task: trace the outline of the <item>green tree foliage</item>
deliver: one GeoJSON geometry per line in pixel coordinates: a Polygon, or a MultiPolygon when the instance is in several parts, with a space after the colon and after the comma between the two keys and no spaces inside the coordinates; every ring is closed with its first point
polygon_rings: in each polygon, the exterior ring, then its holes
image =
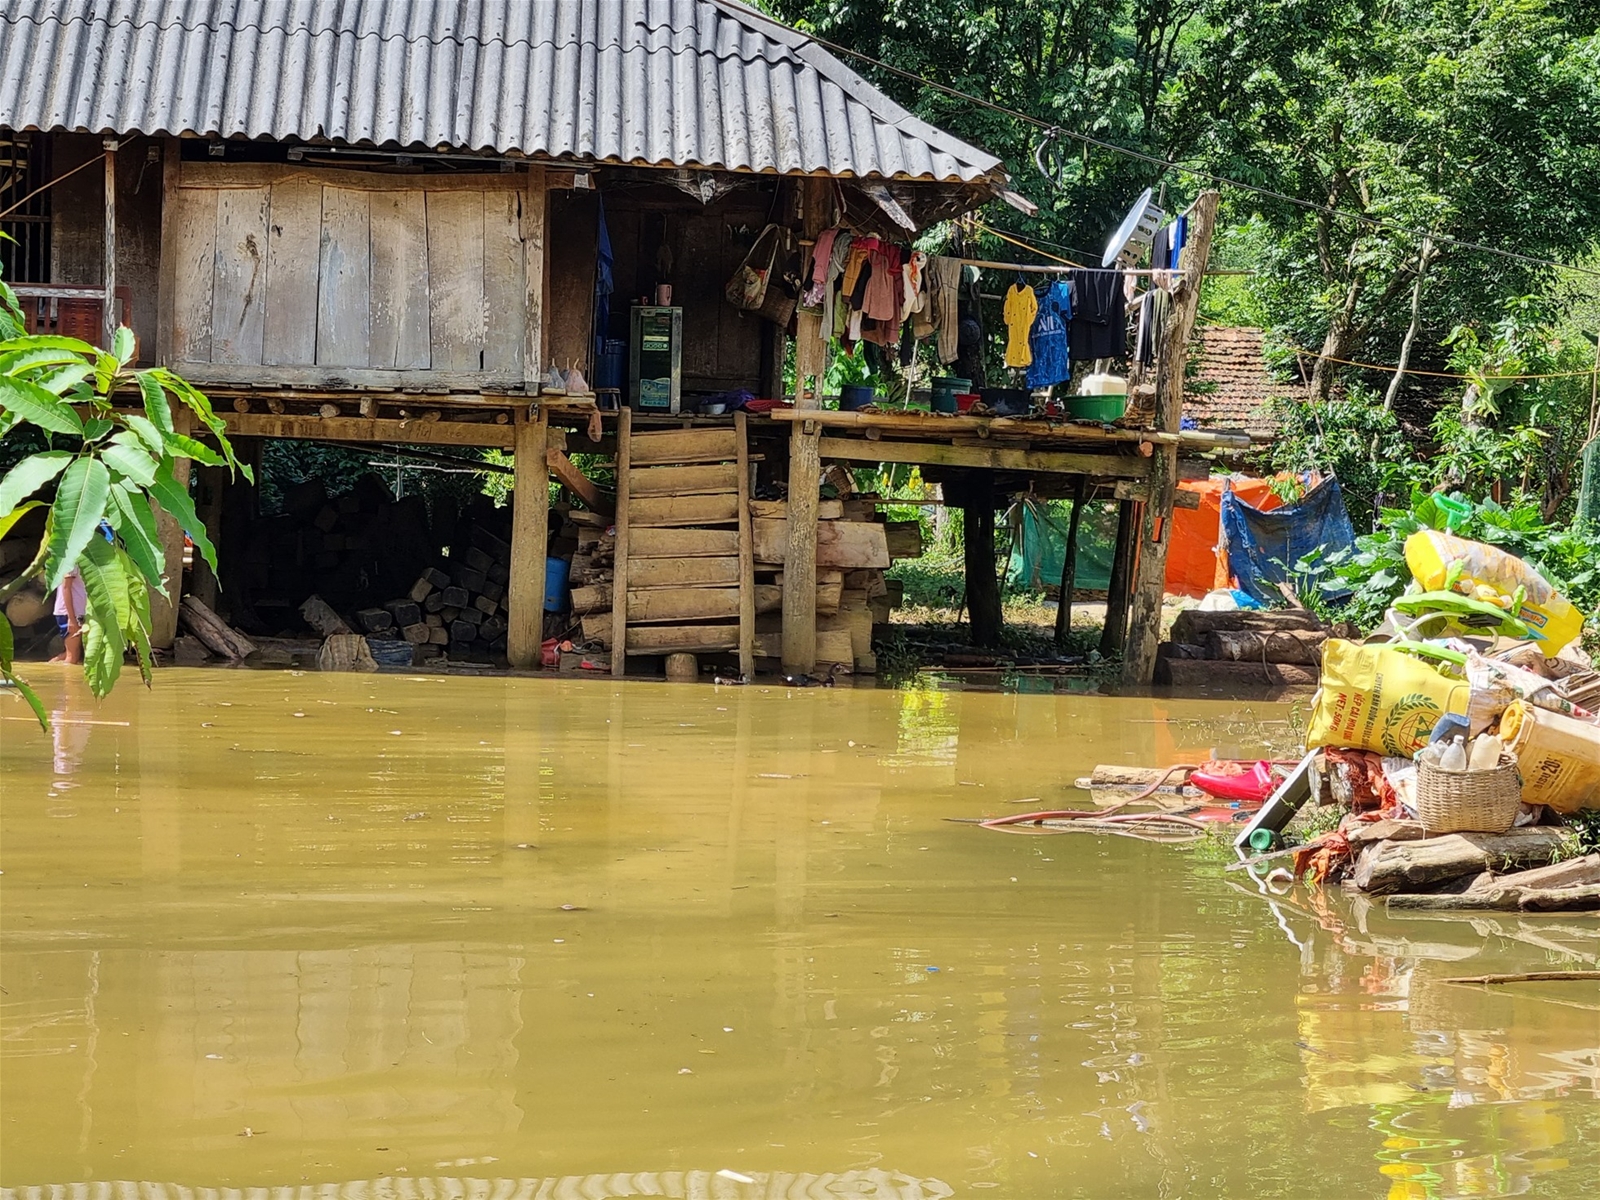
{"type": "MultiPolygon", "coordinates": [[[[33,559],[19,576],[0,588],[0,603],[36,577],[55,589],[74,567],[83,579],[88,606],[83,623],[85,677],[96,697],[108,693],[120,674],[126,650],[133,648],[146,684],[151,676],[149,592],[166,595],[163,550],[157,530],[155,505],[170,513],[192,537],[197,551],[215,568],[215,552],[175,469],[181,459],[250,472],[237,461],[206,396],[167,369],[131,369],[135,340],[126,326],[118,330],[109,353],[73,338],[26,335],[11,292],[0,293],[0,442],[30,431],[44,437],[46,448],[21,459],[0,480],[0,538],[33,510],[47,509],[44,531],[33,559]],[[218,450],[178,430],[173,419],[173,400],[190,410],[218,443],[218,450]]],[[[47,719],[37,696],[13,671],[13,633],[8,619],[0,615],[0,675],[23,694],[43,725],[47,719]]]]}
{"type": "MultiPolygon", "coordinates": [[[[1281,194],[1281,198],[1224,186],[1225,210],[1214,262],[1257,270],[1248,282],[1226,282],[1211,308],[1217,318],[1269,325],[1281,344],[1315,351],[1314,396],[1325,401],[1340,375],[1383,391],[1385,376],[1328,360],[1395,363],[1421,273],[1420,316],[1412,365],[1442,370],[1460,340],[1445,342],[1461,326],[1486,343],[1522,297],[1546,304],[1534,326],[1555,330],[1577,319],[1595,333],[1600,276],[1576,274],[1460,244],[1594,268],[1600,233],[1600,4],[1587,0],[1266,0],[1246,5],[1199,0],[766,0],[773,12],[830,41],[1054,126],[1281,194]]],[[[851,64],[913,111],[1003,158],[1019,190],[1041,205],[1035,220],[993,204],[990,222],[1086,256],[1101,246],[1140,188],[1165,183],[1175,208],[1203,185],[1199,177],[1045,133],[1033,123],[952,97],[858,61],[851,64]]],[[[1483,423],[1491,430],[1516,432],[1516,415],[1483,423]]],[[[1572,453],[1569,437],[1545,444],[1551,457],[1572,453]]]]}

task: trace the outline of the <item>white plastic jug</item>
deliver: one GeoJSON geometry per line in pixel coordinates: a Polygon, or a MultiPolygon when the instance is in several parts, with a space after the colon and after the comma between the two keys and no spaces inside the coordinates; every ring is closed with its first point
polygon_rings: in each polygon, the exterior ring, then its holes
{"type": "Polygon", "coordinates": [[[1086,377],[1081,383],[1079,394],[1085,396],[1125,396],[1129,390],[1126,378],[1106,372],[1096,372],[1086,377]]]}

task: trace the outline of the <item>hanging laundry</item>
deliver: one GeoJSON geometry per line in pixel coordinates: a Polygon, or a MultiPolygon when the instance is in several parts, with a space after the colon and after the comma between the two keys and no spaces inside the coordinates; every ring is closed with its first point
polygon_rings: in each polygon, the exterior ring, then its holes
{"type": "Polygon", "coordinates": [[[1122,358],[1126,352],[1126,308],[1123,273],[1115,270],[1080,269],[1072,271],[1069,278],[1072,290],[1072,316],[1069,328],[1069,346],[1071,359],[1080,362],[1103,358],[1122,358]]]}
{"type": "Polygon", "coordinates": [[[852,245],[852,238],[847,231],[839,230],[837,237],[833,239],[823,292],[823,317],[822,326],[824,338],[835,336],[842,332],[846,307],[838,304],[839,286],[852,245]]]}
{"type": "Polygon", "coordinates": [[[1008,328],[1008,339],[1005,355],[1005,366],[1013,368],[1026,368],[1032,363],[1032,354],[1029,345],[1029,337],[1038,309],[1037,299],[1031,288],[1016,282],[1006,293],[1003,306],[1003,315],[1008,328]]]}
{"type": "Polygon", "coordinates": [[[922,289],[922,277],[927,261],[927,255],[920,251],[914,251],[905,259],[902,269],[904,301],[901,310],[901,320],[906,320],[919,311],[922,303],[925,298],[922,289]]]}
{"type": "Polygon", "coordinates": [[[1153,287],[1141,297],[1139,322],[1135,342],[1135,359],[1140,366],[1149,367],[1154,364],[1172,299],[1167,292],[1158,287],[1153,287]]]}
{"type": "Polygon", "coordinates": [[[875,321],[898,323],[900,306],[897,297],[897,284],[901,279],[899,248],[887,243],[880,244],[867,255],[871,271],[862,305],[865,316],[875,321]]]}
{"type": "Polygon", "coordinates": [[[959,306],[962,266],[961,260],[954,258],[938,256],[929,259],[928,270],[933,323],[938,335],[937,353],[940,363],[947,364],[955,360],[958,354],[960,321],[959,306]]]}
{"type": "Polygon", "coordinates": [[[969,379],[980,389],[987,384],[986,355],[987,342],[983,324],[983,306],[981,292],[981,272],[977,267],[962,265],[959,277],[959,313],[960,321],[955,375],[969,379]]]}
{"type": "Polygon", "coordinates": [[[1169,257],[1167,264],[1168,268],[1174,270],[1178,269],[1180,253],[1186,243],[1188,219],[1186,214],[1177,216],[1172,225],[1172,232],[1169,257]]]}
{"type": "Polygon", "coordinates": [[[1072,315],[1070,291],[1065,281],[1057,280],[1050,285],[1040,302],[1030,338],[1032,362],[1027,371],[1026,382],[1030,388],[1042,388],[1069,380],[1071,376],[1068,337],[1068,324],[1072,315]]]}
{"type": "Polygon", "coordinates": [[[842,230],[828,229],[820,233],[813,247],[812,264],[808,286],[799,302],[803,308],[815,308],[824,304],[825,294],[831,264],[833,244],[842,230]]]}

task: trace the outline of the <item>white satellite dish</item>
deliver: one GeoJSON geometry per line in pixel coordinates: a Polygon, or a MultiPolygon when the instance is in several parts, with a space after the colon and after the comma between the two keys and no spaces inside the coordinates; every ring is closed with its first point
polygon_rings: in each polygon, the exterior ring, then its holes
{"type": "Polygon", "coordinates": [[[1147,188],[1140,196],[1108,243],[1102,262],[1103,267],[1111,267],[1131,246],[1145,246],[1150,245],[1164,215],[1163,210],[1154,203],[1153,189],[1147,188]]]}

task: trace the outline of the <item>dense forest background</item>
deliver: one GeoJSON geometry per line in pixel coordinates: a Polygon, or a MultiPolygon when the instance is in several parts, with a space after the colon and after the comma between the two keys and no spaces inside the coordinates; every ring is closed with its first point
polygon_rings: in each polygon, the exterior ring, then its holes
{"type": "MultiPolygon", "coordinates": [[[[1016,189],[1039,205],[1037,218],[994,203],[985,221],[1078,258],[1095,254],[1143,188],[1165,186],[1171,210],[1188,203],[1207,181],[1184,167],[1264,190],[1223,185],[1222,235],[1212,263],[1255,273],[1211,280],[1202,320],[1265,327],[1279,368],[1309,383],[1311,402],[1285,406],[1275,466],[1337,469],[1357,518],[1370,527],[1380,500],[1439,485],[1536,503],[1547,521],[1570,518],[1579,497],[1582,446],[1600,431],[1593,390],[1600,316],[1600,3],[1589,0],[990,0],[764,0],[772,14],[830,42],[1023,115],[1003,114],[853,58],[846,61],[913,112],[1005,159],[1016,189]],[[1411,369],[1462,376],[1411,375],[1390,387],[1404,346],[1411,369]],[[1051,127],[1104,141],[1131,154],[1091,146],[1051,127]]],[[[997,240],[984,249],[997,258],[1025,254],[997,240]]]]}

